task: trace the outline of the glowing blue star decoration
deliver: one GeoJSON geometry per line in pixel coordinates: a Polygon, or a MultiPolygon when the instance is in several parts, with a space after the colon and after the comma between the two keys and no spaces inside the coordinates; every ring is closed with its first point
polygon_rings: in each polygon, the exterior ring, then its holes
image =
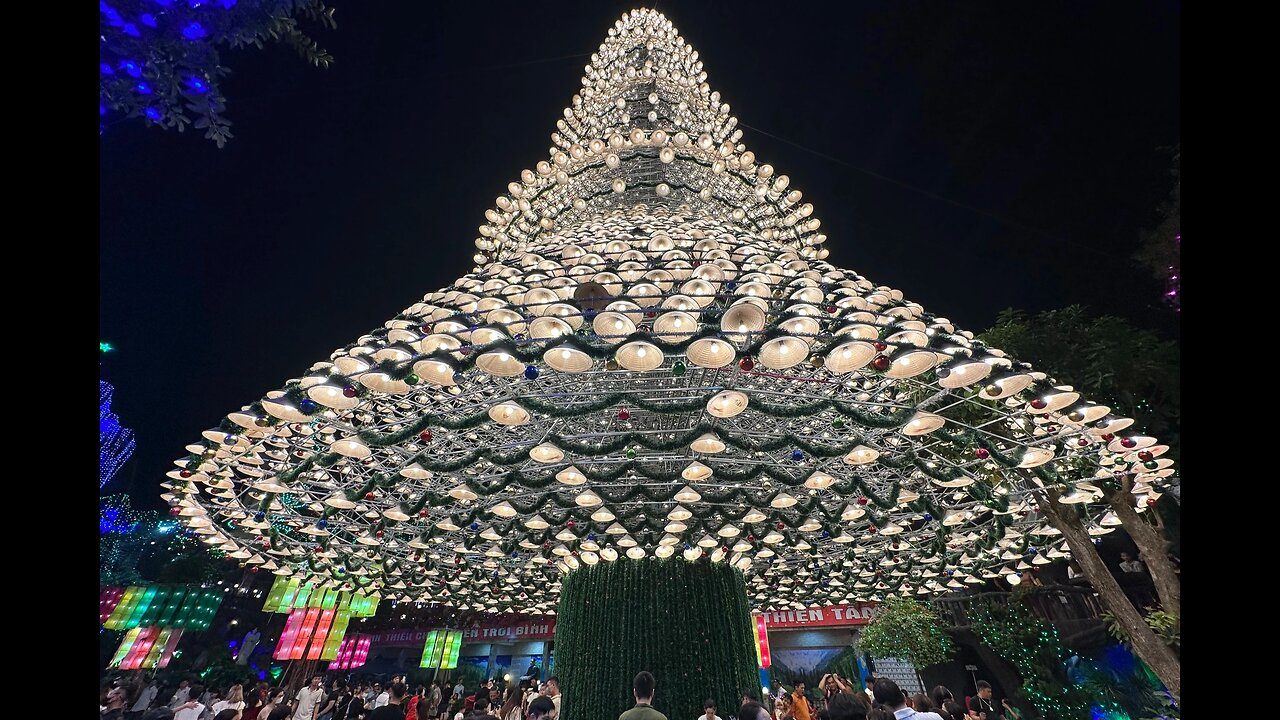
{"type": "Polygon", "coordinates": [[[132,430],[122,427],[118,418],[111,410],[113,388],[109,383],[100,380],[100,489],[105,486],[132,455],[136,445],[132,430]]]}

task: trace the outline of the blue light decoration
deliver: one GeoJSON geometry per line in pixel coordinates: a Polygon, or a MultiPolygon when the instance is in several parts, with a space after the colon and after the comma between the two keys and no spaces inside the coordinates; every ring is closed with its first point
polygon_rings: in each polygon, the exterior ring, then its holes
{"type": "Polygon", "coordinates": [[[228,71],[219,54],[223,46],[240,47],[283,41],[299,49],[307,62],[326,68],[332,57],[302,32],[302,21],[311,20],[328,29],[334,29],[333,10],[319,0],[100,0],[100,101],[111,121],[100,125],[100,130],[121,119],[138,118],[158,127],[185,129],[188,125],[205,129],[205,137],[222,146],[231,137],[230,124],[222,115],[226,103],[219,91],[219,83],[228,71]],[[287,24],[288,32],[279,31],[287,24]]]}
{"type": "Polygon", "coordinates": [[[114,388],[105,381],[100,380],[100,490],[110,481],[134,452],[136,445],[132,430],[122,427],[118,417],[110,410],[114,388]]]}

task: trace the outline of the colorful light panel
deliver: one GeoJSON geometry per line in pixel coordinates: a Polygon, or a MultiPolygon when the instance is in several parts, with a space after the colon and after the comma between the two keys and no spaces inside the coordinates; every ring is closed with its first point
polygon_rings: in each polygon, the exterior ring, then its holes
{"type": "Polygon", "coordinates": [[[457,667],[462,638],[462,630],[437,630],[428,631],[425,643],[420,668],[453,669],[457,667]]]}

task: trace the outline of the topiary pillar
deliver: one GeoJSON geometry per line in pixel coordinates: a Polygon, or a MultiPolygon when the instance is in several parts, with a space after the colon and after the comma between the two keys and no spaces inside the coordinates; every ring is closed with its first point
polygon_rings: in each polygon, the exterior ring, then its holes
{"type": "Polygon", "coordinates": [[[601,563],[571,572],[563,580],[556,627],[555,670],[562,687],[561,720],[611,720],[633,705],[632,682],[638,671],[649,670],[656,678],[654,707],[673,720],[697,717],[706,698],[715,699],[720,716],[735,715],[744,690],[760,688],[748,601],[742,576],[732,566],[704,561],[692,563],[680,559],[658,560],[652,558],[601,563]]]}

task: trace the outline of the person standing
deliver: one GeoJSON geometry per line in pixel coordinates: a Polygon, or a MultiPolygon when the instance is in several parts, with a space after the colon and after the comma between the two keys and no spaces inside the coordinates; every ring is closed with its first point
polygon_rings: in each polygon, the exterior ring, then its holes
{"type": "Polygon", "coordinates": [[[555,709],[550,720],[559,720],[561,701],[561,694],[558,676],[554,676],[549,678],[545,686],[546,690],[546,694],[552,701],[555,709]]]}
{"type": "Polygon", "coordinates": [[[939,714],[932,712],[917,712],[908,707],[906,695],[895,682],[886,678],[876,679],[873,693],[875,701],[891,712],[893,716],[899,720],[910,718],[914,720],[944,720],[939,714]]]}
{"type": "Polygon", "coordinates": [[[260,720],[267,720],[271,714],[276,708],[286,704],[286,692],[283,688],[275,687],[267,690],[267,698],[265,703],[259,710],[257,717],[260,720]]]}
{"type": "Polygon", "coordinates": [[[796,679],[794,683],[794,687],[792,695],[792,712],[795,720],[814,720],[811,706],[805,693],[806,688],[804,679],[796,679]]]}
{"type": "Polygon", "coordinates": [[[212,705],[211,709],[213,714],[216,715],[222,711],[229,708],[238,711],[244,711],[246,704],[243,698],[243,689],[241,684],[235,684],[229,688],[226,699],[220,701],[212,705]]]}
{"type": "MultiPolygon", "coordinates": [[[[190,699],[181,704],[174,709],[174,720],[199,720],[208,708],[208,707],[197,699],[190,699]]],[[[202,695],[202,688],[194,687],[196,688],[188,687],[189,695],[198,698],[202,695]]]]}
{"type": "Polygon", "coordinates": [[[544,696],[535,696],[529,703],[527,710],[527,720],[550,720],[551,714],[554,710],[554,705],[550,699],[544,696]]]}
{"type": "Polygon", "coordinates": [[[698,716],[697,720],[722,720],[716,713],[716,703],[714,699],[707,698],[704,702],[704,713],[698,716]]]}
{"type": "Polygon", "coordinates": [[[977,713],[978,720],[1000,720],[1001,713],[992,700],[993,690],[991,685],[983,679],[976,682],[977,695],[966,698],[966,709],[970,714],[977,713]]]}
{"type": "Polygon", "coordinates": [[[168,704],[170,708],[176,711],[178,707],[186,703],[190,697],[191,688],[188,680],[181,679],[178,687],[175,691],[168,704]]]}
{"type": "Polygon", "coordinates": [[[388,698],[387,703],[377,708],[367,716],[367,720],[405,720],[405,713],[403,705],[407,691],[406,685],[398,682],[390,685],[387,691],[388,698]]]}
{"type": "Polygon", "coordinates": [[[508,689],[505,701],[496,713],[500,720],[522,720],[523,716],[522,707],[522,702],[523,698],[521,688],[514,686],[508,689]]]}
{"type": "Polygon", "coordinates": [[[1140,574],[1144,572],[1144,567],[1142,562],[1132,557],[1130,553],[1122,551],[1120,554],[1120,561],[1119,566],[1122,572],[1129,573],[1135,573],[1140,574]]]}
{"type": "Polygon", "coordinates": [[[130,717],[137,717],[150,708],[158,693],[158,688],[155,680],[153,678],[146,687],[141,691],[137,700],[126,715],[130,717]]]}
{"type": "Polygon", "coordinates": [[[310,685],[301,689],[295,697],[296,702],[293,715],[294,720],[316,720],[325,696],[325,692],[322,686],[323,679],[321,675],[317,674],[312,677],[310,685]]]}
{"type": "Polygon", "coordinates": [[[378,689],[381,687],[375,684],[375,692],[376,692],[371,709],[377,709],[386,705],[389,704],[390,696],[390,687],[395,683],[389,683],[386,688],[378,689]]]}
{"type": "Polygon", "coordinates": [[[666,716],[653,708],[651,704],[655,691],[656,682],[654,676],[647,671],[642,671],[635,676],[633,683],[633,694],[636,703],[634,707],[624,712],[619,716],[619,720],[667,720],[666,716]]]}
{"type": "Polygon", "coordinates": [[[872,675],[868,674],[866,677],[864,685],[864,692],[866,700],[869,707],[874,703],[874,688],[876,680],[872,675]]]}
{"type": "Polygon", "coordinates": [[[118,686],[111,688],[107,693],[105,706],[102,710],[100,716],[102,720],[123,720],[125,716],[125,708],[127,704],[128,692],[124,687],[118,686]]]}

